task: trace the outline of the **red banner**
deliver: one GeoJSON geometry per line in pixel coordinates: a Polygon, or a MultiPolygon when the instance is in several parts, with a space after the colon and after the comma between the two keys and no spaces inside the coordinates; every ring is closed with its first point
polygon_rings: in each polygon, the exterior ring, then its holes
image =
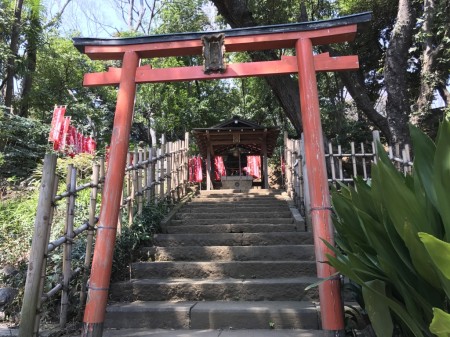
{"type": "Polygon", "coordinates": [[[226,176],[226,171],[224,163],[223,158],[222,156],[215,156],[214,160],[215,170],[215,179],[216,181],[220,181],[222,176],[226,176]]]}
{"type": "Polygon", "coordinates": [[[52,119],[50,132],[48,140],[52,142],[59,142],[59,138],[63,124],[64,120],[64,116],[66,109],[65,105],[60,107],[55,107],[52,119]]]}
{"type": "Polygon", "coordinates": [[[189,160],[189,182],[200,182],[203,180],[202,165],[202,161],[201,157],[194,157],[190,159],[189,160]]]}
{"type": "Polygon", "coordinates": [[[261,178],[261,169],[260,171],[261,163],[261,157],[259,156],[247,156],[247,164],[246,171],[248,175],[253,177],[257,179],[261,178]]]}
{"type": "Polygon", "coordinates": [[[55,151],[61,151],[61,152],[65,151],[65,149],[67,142],[67,137],[68,129],[70,125],[71,117],[65,117],[63,121],[62,126],[60,130],[59,136],[57,141],[54,141],[53,147],[55,151]]]}

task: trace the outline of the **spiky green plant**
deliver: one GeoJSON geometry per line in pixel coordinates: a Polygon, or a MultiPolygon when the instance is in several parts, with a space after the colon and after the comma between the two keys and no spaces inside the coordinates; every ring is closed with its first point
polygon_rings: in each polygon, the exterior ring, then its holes
{"type": "MultiPolygon", "coordinates": [[[[380,159],[372,168],[372,180],[367,183],[356,177],[354,186],[345,186],[332,192],[332,198],[335,215],[333,219],[336,230],[336,243],[338,248],[330,247],[336,252],[336,257],[329,256],[329,262],[342,273],[361,286],[365,307],[375,331],[379,337],[388,337],[394,335],[423,337],[432,336],[439,331],[438,336],[450,336],[446,329],[450,323],[448,313],[448,299],[450,286],[449,273],[444,273],[431,253],[437,244],[435,240],[448,244],[450,235],[450,122],[446,119],[440,126],[436,144],[414,126],[410,128],[415,154],[413,174],[404,176],[396,169],[379,145],[380,159]],[[430,324],[433,319],[433,310],[436,316],[430,331],[430,324]]],[[[445,271],[449,272],[450,254],[441,257],[447,262],[445,271]]]]}

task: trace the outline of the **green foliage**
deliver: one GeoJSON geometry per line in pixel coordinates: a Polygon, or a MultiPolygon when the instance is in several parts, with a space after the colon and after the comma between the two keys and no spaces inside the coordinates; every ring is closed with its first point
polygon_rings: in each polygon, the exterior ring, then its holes
{"type": "Polygon", "coordinates": [[[15,176],[19,178],[23,178],[30,174],[44,154],[47,149],[47,139],[49,131],[49,126],[38,121],[0,112],[0,154],[1,158],[0,165],[0,180],[15,176]]]}
{"type": "MultiPolygon", "coordinates": [[[[397,328],[403,336],[433,336],[429,327],[433,317],[433,308],[446,311],[449,292],[448,266],[448,255],[443,252],[448,249],[449,219],[448,212],[450,201],[445,193],[446,185],[450,179],[449,159],[448,154],[450,134],[450,122],[447,120],[442,123],[436,145],[425,135],[416,128],[411,127],[415,156],[413,174],[405,176],[398,172],[388,158],[383,149],[379,148],[380,157],[378,163],[372,167],[372,179],[368,184],[360,178],[356,178],[354,187],[342,186],[340,191],[334,190],[332,194],[333,205],[336,212],[333,220],[337,231],[336,240],[338,248],[330,247],[336,253],[336,257],[329,256],[329,263],[362,287],[365,306],[377,335],[382,336],[392,336],[397,328]]],[[[443,315],[440,315],[435,326],[440,325],[443,315]]]]}
{"type": "MultiPolygon", "coordinates": [[[[124,225],[120,233],[117,238],[114,251],[112,270],[112,279],[115,280],[126,279],[129,275],[130,264],[138,258],[140,254],[139,249],[146,245],[150,245],[154,234],[160,231],[161,222],[169,210],[169,204],[165,200],[161,200],[157,203],[151,201],[144,206],[142,214],[134,218],[131,226],[124,225]]],[[[126,212],[124,215],[124,219],[128,218],[126,212]]]]}

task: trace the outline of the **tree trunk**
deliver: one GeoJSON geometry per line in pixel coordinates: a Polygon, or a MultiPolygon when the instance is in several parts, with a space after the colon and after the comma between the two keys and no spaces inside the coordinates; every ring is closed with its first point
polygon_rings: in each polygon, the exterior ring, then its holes
{"type": "MultiPolygon", "coordinates": [[[[297,82],[288,76],[272,76],[264,77],[280,104],[299,135],[302,130],[300,115],[299,90],[297,82]]],[[[258,25],[252,16],[245,2],[238,0],[212,0],[219,12],[225,19],[232,28],[249,27],[258,25]]],[[[264,51],[262,52],[249,52],[252,61],[265,61],[279,59],[273,51],[264,51]]]]}
{"type": "Polygon", "coordinates": [[[31,92],[34,73],[36,71],[37,53],[37,49],[39,36],[41,32],[41,25],[39,17],[39,13],[35,14],[31,13],[32,16],[30,20],[30,26],[28,31],[26,35],[27,42],[26,53],[27,56],[26,61],[26,70],[22,85],[21,98],[20,108],[19,115],[23,117],[28,117],[29,103],[30,92],[31,92]]]}
{"type": "Polygon", "coordinates": [[[20,29],[22,10],[23,4],[23,0],[17,0],[15,4],[14,19],[13,25],[11,31],[10,49],[11,55],[8,59],[7,64],[6,78],[5,99],[5,106],[12,107],[12,104],[14,92],[14,81],[16,73],[16,67],[15,62],[17,55],[19,47],[19,43],[20,29]]]}
{"type": "Polygon", "coordinates": [[[413,29],[416,22],[415,18],[415,14],[409,0],[399,0],[399,7],[396,22],[393,29],[386,55],[384,70],[387,96],[386,111],[390,134],[389,140],[391,144],[397,143],[404,144],[409,143],[408,121],[411,111],[410,105],[411,103],[408,94],[408,89],[407,76],[409,47],[411,46],[413,34],[413,29]]]}
{"type": "Polygon", "coordinates": [[[423,48],[420,93],[417,102],[417,111],[414,111],[419,115],[423,115],[429,112],[433,98],[433,94],[434,88],[432,76],[435,59],[433,49],[432,27],[434,18],[434,9],[436,5],[434,0],[424,0],[424,21],[422,27],[422,31],[425,38],[423,44],[423,48]]]}

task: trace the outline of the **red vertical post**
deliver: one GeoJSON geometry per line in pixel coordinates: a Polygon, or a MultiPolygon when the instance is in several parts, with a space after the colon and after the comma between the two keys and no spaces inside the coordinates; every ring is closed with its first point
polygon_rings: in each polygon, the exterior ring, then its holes
{"type": "MultiPolygon", "coordinates": [[[[322,239],[334,245],[334,233],[330,215],[331,209],[329,189],[326,171],[324,147],[319,105],[316,75],[312,43],[310,39],[299,39],[296,44],[301,110],[301,114],[304,136],[306,166],[309,173],[311,213],[316,258],[317,274],[319,278],[328,278],[337,271],[328,264],[324,263],[327,259],[325,254],[333,254],[322,241],[322,239]]],[[[323,282],[319,287],[320,306],[321,310],[322,329],[333,331],[333,336],[343,336],[344,322],[343,307],[340,292],[340,282],[338,278],[323,282]]]]}
{"type": "Polygon", "coordinates": [[[105,181],[96,241],[89,285],[88,298],[84,315],[84,321],[81,337],[101,337],[102,333],[109,288],[113,254],[116,236],[119,208],[121,199],[126,160],[129,143],[129,138],[132,121],[135,95],[135,74],[140,60],[137,53],[129,51],[124,54],[112,136],[111,141],[111,149],[108,169],[105,181]]]}

